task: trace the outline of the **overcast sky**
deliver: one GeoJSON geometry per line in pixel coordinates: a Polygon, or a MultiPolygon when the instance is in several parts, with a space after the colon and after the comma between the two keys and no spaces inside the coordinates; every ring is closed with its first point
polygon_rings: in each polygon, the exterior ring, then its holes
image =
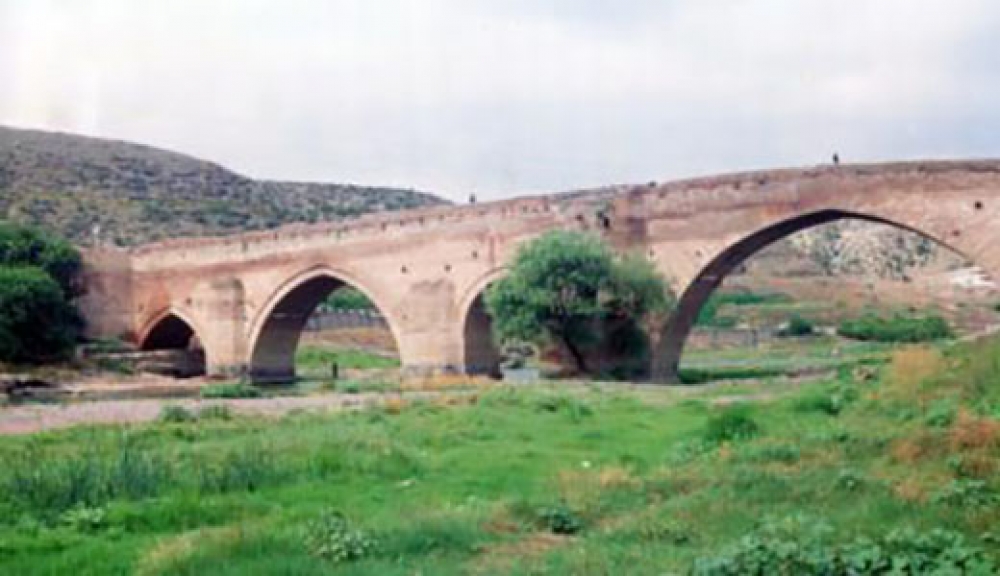
{"type": "Polygon", "coordinates": [[[256,177],[397,185],[427,190],[462,200],[472,191],[485,198],[757,168],[808,165],[826,161],[835,149],[847,161],[945,157],[1000,157],[1000,4],[987,0],[277,0],[0,0],[0,124],[77,132],[137,141],[192,154],[256,177]]]}

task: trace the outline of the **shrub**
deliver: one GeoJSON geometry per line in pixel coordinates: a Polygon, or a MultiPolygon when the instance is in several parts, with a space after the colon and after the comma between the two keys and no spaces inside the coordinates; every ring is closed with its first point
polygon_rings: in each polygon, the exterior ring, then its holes
{"type": "Polygon", "coordinates": [[[437,553],[441,554],[448,553],[466,554],[477,551],[481,536],[480,527],[475,518],[453,513],[438,513],[428,516],[419,516],[413,519],[404,526],[382,535],[379,539],[378,550],[381,555],[400,558],[425,555],[437,553]]]}
{"type": "Polygon", "coordinates": [[[971,508],[991,506],[1000,503],[1000,497],[990,489],[984,481],[972,479],[956,479],[933,495],[932,502],[963,508],[971,508]]]}
{"type": "Polygon", "coordinates": [[[228,383],[208,385],[201,388],[200,393],[201,397],[207,399],[226,399],[249,398],[256,398],[260,397],[264,394],[258,387],[242,382],[228,383]]]}
{"type": "Polygon", "coordinates": [[[106,515],[104,508],[100,507],[88,507],[84,505],[79,505],[64,512],[60,518],[61,522],[72,529],[81,532],[97,532],[105,525],[106,515]]]}
{"type": "Polygon", "coordinates": [[[888,318],[881,317],[873,314],[866,314],[860,318],[843,321],[838,328],[838,334],[848,338],[865,341],[911,343],[926,342],[948,338],[952,336],[951,328],[945,319],[937,315],[929,315],[921,317],[906,317],[898,315],[888,318]]]}
{"type": "Polygon", "coordinates": [[[814,326],[811,322],[796,314],[791,317],[786,325],[779,330],[778,337],[799,337],[813,334],[815,330],[814,326]]]}
{"type": "Polygon", "coordinates": [[[718,380],[735,380],[758,379],[780,376],[786,372],[782,368],[761,366],[724,366],[716,368],[694,368],[682,367],[679,371],[679,378],[683,384],[698,384],[718,380]]]}
{"type": "Polygon", "coordinates": [[[195,420],[195,416],[191,411],[184,407],[179,405],[167,405],[162,407],[158,416],[158,421],[165,423],[178,423],[189,422],[195,420]]]}
{"type": "Polygon", "coordinates": [[[853,386],[846,384],[837,384],[826,389],[809,393],[796,399],[794,405],[795,410],[802,412],[818,412],[833,416],[839,415],[846,407],[857,399],[857,391],[853,386]]]}
{"type": "Polygon", "coordinates": [[[924,419],[925,424],[931,427],[944,428],[951,426],[955,419],[957,413],[957,409],[954,403],[949,400],[938,400],[930,406],[924,419]]]}
{"type": "Polygon", "coordinates": [[[223,404],[213,404],[215,405],[206,406],[200,409],[197,414],[198,419],[219,420],[230,420],[232,417],[232,413],[229,407],[223,404]]]}
{"type": "Polygon", "coordinates": [[[775,462],[786,464],[793,464],[799,461],[801,454],[801,450],[795,446],[784,444],[768,444],[766,445],[753,447],[741,453],[740,458],[745,461],[758,463],[775,462]]]}
{"type": "Polygon", "coordinates": [[[960,534],[935,529],[928,533],[917,533],[911,530],[896,530],[883,537],[875,539],[860,537],[849,543],[835,544],[828,542],[823,531],[829,529],[823,526],[811,528],[800,526],[792,533],[766,523],[762,529],[743,538],[739,543],[716,555],[696,560],[690,573],[696,576],[728,576],[740,574],[779,575],[818,574],[833,576],[911,574],[994,574],[999,567],[986,554],[984,550],[969,543],[960,534]]]}
{"type": "Polygon", "coordinates": [[[854,491],[860,488],[864,485],[865,481],[864,477],[856,471],[851,469],[841,469],[838,473],[836,480],[836,486],[840,489],[848,491],[854,491]]]}
{"type": "Polygon", "coordinates": [[[563,502],[558,504],[543,507],[538,510],[538,517],[542,524],[546,529],[554,534],[571,535],[578,533],[583,529],[583,523],[579,516],[563,502]]]}
{"type": "Polygon", "coordinates": [[[748,407],[738,405],[725,408],[722,412],[709,419],[703,432],[703,437],[705,441],[716,444],[742,440],[755,437],[761,432],[758,424],[753,418],[748,407]]]}
{"type": "Polygon", "coordinates": [[[25,266],[13,267],[0,266],[0,362],[38,362],[65,357],[75,343],[82,327],[82,321],[77,311],[73,308],[59,284],[41,268],[25,266]]]}
{"type": "Polygon", "coordinates": [[[312,521],[306,526],[304,538],[307,550],[313,555],[333,563],[342,563],[360,560],[371,554],[376,549],[376,541],[363,531],[352,527],[343,514],[337,511],[326,510],[317,518],[312,521]]]}
{"type": "Polygon", "coordinates": [[[40,269],[57,283],[61,290],[65,299],[71,299],[79,294],[78,276],[82,263],[81,256],[73,246],[66,241],[33,228],[5,223],[0,223],[0,267],[31,267],[40,269]]]}
{"type": "Polygon", "coordinates": [[[578,421],[593,414],[593,410],[591,406],[584,401],[568,395],[554,394],[556,395],[546,395],[539,398],[536,403],[536,407],[539,411],[565,414],[570,417],[573,421],[578,421]]]}

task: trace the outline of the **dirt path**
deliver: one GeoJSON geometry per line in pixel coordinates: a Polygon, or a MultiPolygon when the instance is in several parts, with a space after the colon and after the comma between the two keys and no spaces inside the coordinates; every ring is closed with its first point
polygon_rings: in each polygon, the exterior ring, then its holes
{"type": "Polygon", "coordinates": [[[182,399],[111,400],[61,404],[36,404],[0,408],[0,435],[24,434],[88,424],[118,424],[151,422],[157,418],[162,408],[167,405],[179,405],[194,411],[208,406],[226,405],[234,414],[270,417],[279,417],[294,411],[326,412],[371,407],[385,403],[388,399],[421,400],[431,399],[445,394],[454,395],[471,394],[467,391],[456,392],[408,392],[400,394],[327,394],[314,396],[216,400],[182,399]]]}
{"type": "MultiPolygon", "coordinates": [[[[119,399],[86,401],[61,404],[33,404],[0,408],[0,435],[18,435],[85,425],[146,423],[156,420],[165,405],[179,405],[195,412],[208,406],[226,405],[233,414],[276,418],[292,412],[303,411],[318,413],[368,408],[399,400],[408,401],[430,400],[445,397],[458,398],[475,394],[482,389],[463,388],[450,390],[349,394],[330,393],[319,395],[237,399],[160,398],[123,400],[119,399]]],[[[805,383],[812,381],[815,377],[802,376],[779,381],[755,380],[721,381],[694,386],[668,386],[645,384],[599,383],[568,381],[550,389],[582,393],[596,386],[606,391],[628,391],[645,402],[665,408],[687,398],[701,398],[712,405],[725,405],[740,402],[769,401],[795,392],[805,383]]]]}

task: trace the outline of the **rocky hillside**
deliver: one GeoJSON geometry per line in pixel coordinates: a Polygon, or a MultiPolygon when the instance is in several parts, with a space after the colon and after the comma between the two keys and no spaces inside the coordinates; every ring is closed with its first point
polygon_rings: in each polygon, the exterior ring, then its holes
{"type": "Polygon", "coordinates": [[[922,274],[972,266],[964,257],[921,235],[888,225],[871,223],[859,220],[843,220],[808,229],[788,237],[760,251],[742,267],[743,271],[765,277],[807,277],[862,276],[887,280],[908,281],[922,274]]]}
{"type": "Polygon", "coordinates": [[[44,227],[83,245],[92,244],[96,226],[102,242],[129,245],[178,236],[207,235],[274,227],[287,223],[338,219],[370,212],[401,209],[444,203],[439,197],[411,190],[347,185],[253,180],[214,164],[176,153],[136,144],[57,133],[0,127],[0,218],[44,227]]]}

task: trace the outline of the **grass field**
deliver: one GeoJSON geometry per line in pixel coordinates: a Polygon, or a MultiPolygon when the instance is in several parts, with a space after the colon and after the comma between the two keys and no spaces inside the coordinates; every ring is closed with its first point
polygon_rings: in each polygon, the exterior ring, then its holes
{"type": "Polygon", "coordinates": [[[855,562],[959,562],[969,574],[994,574],[1000,550],[1000,344],[983,344],[941,352],[931,347],[904,349],[872,381],[826,380],[798,386],[755,384],[756,401],[739,405],[714,389],[691,393],[606,386],[488,388],[471,397],[410,404],[390,401],[383,409],[326,416],[300,414],[275,421],[234,418],[219,409],[192,421],[127,428],[97,427],[3,439],[0,452],[0,574],[683,574],[782,573],[810,573],[817,558],[855,562]]]}

